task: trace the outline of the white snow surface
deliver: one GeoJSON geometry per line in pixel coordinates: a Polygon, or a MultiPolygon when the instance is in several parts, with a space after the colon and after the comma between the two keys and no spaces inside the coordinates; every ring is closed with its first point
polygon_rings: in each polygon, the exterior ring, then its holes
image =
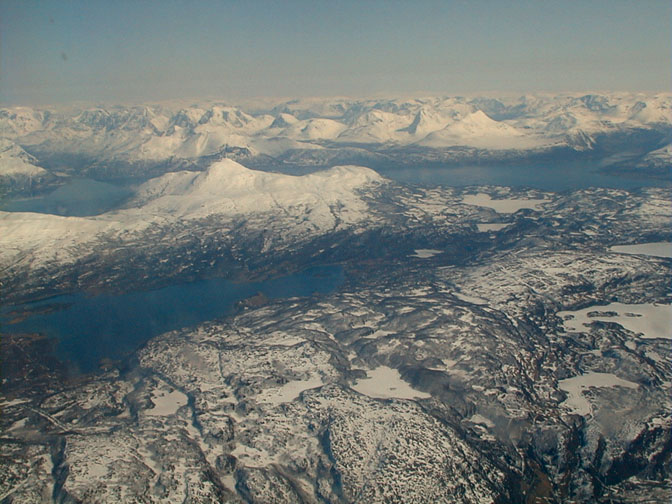
{"type": "Polygon", "coordinates": [[[672,242],[652,242],[650,243],[612,246],[609,250],[613,252],[628,254],[639,254],[659,257],[672,258],[672,242]]]}
{"type": "Polygon", "coordinates": [[[319,226],[334,224],[331,205],[342,205],[345,210],[341,218],[347,223],[353,223],[365,218],[366,206],[354,192],[358,189],[376,183],[381,183],[384,179],[374,171],[367,168],[355,166],[337,166],[327,170],[300,176],[296,176],[251,170],[229,158],[212,164],[206,172],[186,172],[170,173],[149,181],[139,188],[134,204],[143,214],[172,215],[184,218],[199,218],[214,214],[232,215],[283,209],[292,212],[303,212],[311,208],[310,218],[319,226]]]}
{"type": "Polygon", "coordinates": [[[415,249],[413,254],[411,254],[411,257],[422,258],[422,259],[426,258],[430,258],[442,252],[441,250],[431,249],[415,249]]]}
{"type": "Polygon", "coordinates": [[[591,414],[592,410],[589,400],[584,396],[583,391],[592,387],[623,387],[631,389],[636,389],[638,385],[630,381],[624,380],[610,373],[591,372],[581,375],[561,380],[558,383],[558,387],[562,390],[568,393],[568,398],[562,404],[574,413],[584,416],[591,414]]]}
{"type": "Polygon", "coordinates": [[[358,380],[351,388],[362,394],[375,398],[386,399],[392,398],[401,399],[419,399],[432,397],[431,395],[413,388],[401,378],[400,372],[396,369],[385,366],[380,366],[367,372],[367,378],[358,380]]]}
{"type": "Polygon", "coordinates": [[[586,325],[596,321],[617,323],[626,329],[640,335],[641,338],[648,339],[660,338],[665,339],[672,339],[672,305],[658,304],[626,304],[614,302],[604,306],[596,305],[574,311],[561,311],[556,314],[564,320],[564,325],[567,330],[579,332],[588,330],[586,325]],[[614,312],[615,316],[603,315],[588,315],[595,312],[601,313],[614,312]]]}
{"type": "Polygon", "coordinates": [[[477,225],[477,229],[481,232],[499,231],[500,230],[510,225],[509,223],[478,223],[477,225]]]}
{"type": "Polygon", "coordinates": [[[187,396],[178,390],[168,391],[164,389],[161,389],[152,394],[152,402],[154,403],[154,407],[146,411],[145,413],[150,416],[167,416],[174,415],[178,410],[178,409],[187,404],[188,400],[187,396]]]}
{"type": "Polygon", "coordinates": [[[289,381],[279,388],[273,388],[267,389],[257,397],[257,401],[272,404],[280,404],[293,401],[299,397],[302,392],[322,386],[324,384],[320,376],[312,376],[305,380],[297,380],[289,381]]]}
{"type": "Polygon", "coordinates": [[[474,296],[470,296],[465,294],[454,292],[453,295],[458,299],[472,304],[481,305],[487,305],[488,301],[482,298],[474,296]]]}
{"type": "Polygon", "coordinates": [[[521,209],[538,209],[539,206],[551,200],[545,199],[492,199],[490,195],[483,193],[478,193],[474,195],[468,194],[463,197],[463,203],[483,207],[491,208],[498,213],[514,213],[521,209]]]}
{"type": "Polygon", "coordinates": [[[79,248],[82,244],[92,240],[99,234],[108,232],[117,233],[124,227],[121,222],[98,218],[64,217],[48,214],[13,212],[0,212],[0,264],[19,266],[23,264],[35,264],[51,261],[62,263],[70,263],[78,257],[81,251],[79,248]]]}

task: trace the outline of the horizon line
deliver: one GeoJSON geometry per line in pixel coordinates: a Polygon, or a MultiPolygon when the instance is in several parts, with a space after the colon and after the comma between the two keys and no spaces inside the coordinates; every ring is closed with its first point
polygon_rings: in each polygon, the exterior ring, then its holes
{"type": "Polygon", "coordinates": [[[99,100],[77,100],[45,102],[38,101],[31,104],[24,102],[10,102],[0,101],[0,108],[42,108],[117,107],[178,104],[182,102],[191,102],[187,106],[193,106],[203,104],[221,104],[231,106],[239,106],[250,105],[256,102],[266,102],[278,104],[287,103],[293,101],[330,101],[348,100],[353,101],[393,100],[407,99],[440,98],[446,99],[455,98],[505,98],[509,99],[522,98],[529,96],[568,97],[578,97],[590,95],[672,95],[672,90],[585,89],[580,91],[499,91],[443,92],[428,91],[406,92],[384,92],[348,95],[342,94],[289,95],[281,96],[262,95],[243,98],[229,98],[221,96],[209,95],[155,99],[99,100]]]}

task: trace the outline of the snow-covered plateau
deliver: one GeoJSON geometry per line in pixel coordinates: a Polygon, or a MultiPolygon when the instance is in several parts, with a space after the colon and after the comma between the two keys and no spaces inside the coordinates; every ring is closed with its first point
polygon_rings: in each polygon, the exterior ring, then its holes
{"type": "Polygon", "coordinates": [[[670,95],[540,95],[507,100],[460,98],[412,100],[299,100],[268,106],[111,107],[62,112],[21,108],[0,110],[0,169],[52,183],[76,175],[135,173],[131,196],[112,210],[79,218],[35,212],[0,212],[0,284],[2,288],[3,358],[0,427],[0,502],[294,503],[453,502],[668,502],[671,498],[672,370],[670,366],[672,191],[668,188],[613,189],[596,187],[559,192],[509,186],[427,187],[397,183],[356,162],[353,152],[392,157],[392,152],[451,152],[452,146],[470,147],[468,152],[527,152],[563,148],[606,155],[614,138],[639,138],[641,143],[622,147],[638,159],[663,157],[668,142],[670,95]],[[338,263],[346,278],[334,290],[301,297],[271,297],[260,293],[238,304],[234,314],[160,334],[119,360],[102,359],[98,373],[76,374],[59,357],[59,341],[50,335],[12,332],[17,321],[70,308],[54,296],[148,291],[214,277],[246,282],[338,263]],[[330,168],[289,173],[256,169],[263,158],[272,165],[291,158],[307,165],[309,159],[330,168]],[[97,160],[81,168],[82,159],[97,160]]]}

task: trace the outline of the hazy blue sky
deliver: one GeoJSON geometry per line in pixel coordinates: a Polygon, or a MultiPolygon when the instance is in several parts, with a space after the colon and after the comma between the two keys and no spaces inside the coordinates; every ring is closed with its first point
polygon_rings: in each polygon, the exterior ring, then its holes
{"type": "Polygon", "coordinates": [[[221,1],[0,0],[0,101],[31,104],[80,100],[117,102],[203,96],[236,99],[253,96],[362,95],[425,92],[449,94],[494,91],[670,90],[671,71],[671,0],[457,1],[221,1]]]}

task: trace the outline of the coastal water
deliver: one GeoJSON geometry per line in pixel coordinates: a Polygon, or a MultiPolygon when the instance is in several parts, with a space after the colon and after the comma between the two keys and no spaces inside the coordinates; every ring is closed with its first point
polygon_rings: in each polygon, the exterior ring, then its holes
{"type": "Polygon", "coordinates": [[[96,370],[101,359],[122,359],[152,337],[168,331],[190,326],[231,314],[237,302],[261,292],[269,298],[284,298],[332,292],[344,281],[343,267],[338,266],[314,267],[292,275],[260,282],[236,283],[222,279],[211,279],[175,285],[160,289],[115,295],[89,296],[83,293],[56,297],[48,300],[21,306],[4,307],[2,311],[2,331],[8,333],[43,333],[58,340],[57,356],[70,364],[74,371],[89,372],[96,370]],[[22,321],[11,323],[23,309],[35,313],[22,321]]]}
{"type": "Polygon", "coordinates": [[[67,183],[46,194],[29,198],[19,198],[9,199],[0,206],[1,210],[13,212],[31,212],[53,214],[63,216],[88,216],[97,215],[116,208],[133,194],[130,188],[114,184],[107,183],[85,178],[79,178],[71,180],[67,183]]]}
{"type": "Polygon", "coordinates": [[[671,187],[671,181],[647,177],[630,177],[610,175],[600,172],[594,163],[568,161],[548,163],[471,165],[444,167],[436,165],[421,165],[410,167],[380,167],[376,170],[386,177],[400,182],[428,186],[440,185],[445,186],[460,187],[478,185],[489,185],[532,188],[548,191],[558,192],[596,187],[619,189],[633,189],[641,187],[671,187]]]}

